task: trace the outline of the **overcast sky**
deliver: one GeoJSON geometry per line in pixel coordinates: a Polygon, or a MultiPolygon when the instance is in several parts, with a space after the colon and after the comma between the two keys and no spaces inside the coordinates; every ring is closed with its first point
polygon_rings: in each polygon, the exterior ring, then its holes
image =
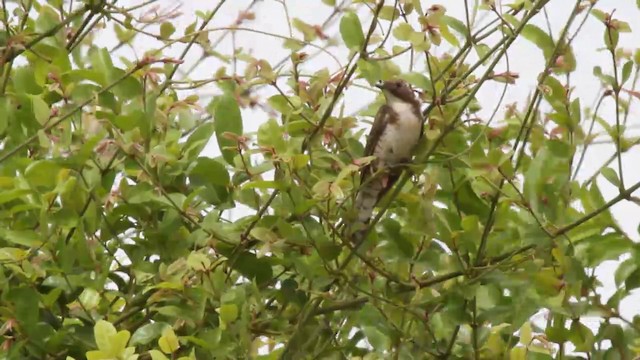
{"type": "MultiPolygon", "coordinates": [[[[580,97],[582,106],[591,106],[599,94],[599,80],[592,75],[593,66],[600,65],[606,72],[611,70],[611,59],[608,53],[601,51],[604,25],[591,16],[573,45],[578,63],[577,71],[572,75],[572,83],[575,87],[574,94],[580,97]]],[[[509,52],[510,70],[521,74],[517,84],[509,87],[503,104],[496,103],[503,85],[496,83],[487,84],[480,92],[478,97],[487,114],[496,107],[516,102],[523,107],[527,98],[534,89],[536,78],[543,67],[543,58],[540,50],[522,38],[509,52]]],[[[243,26],[289,37],[289,30],[282,1],[270,0],[256,1],[251,11],[256,14],[256,19],[243,26]]],[[[288,56],[289,52],[282,47],[283,40],[274,37],[239,31],[236,35],[236,45],[250,51],[257,58],[263,58],[274,64],[288,56]]],[[[640,42],[640,30],[636,25],[640,15],[635,0],[600,0],[596,8],[609,12],[615,10],[614,17],[629,22],[636,34],[621,34],[620,45],[633,51],[640,42]]],[[[286,0],[290,18],[298,18],[310,24],[320,24],[332,13],[332,9],[317,0],[286,0]]],[[[639,210],[634,204],[621,202],[611,210],[621,226],[633,239],[638,240],[639,210]]],[[[578,179],[585,179],[591,176],[614,151],[613,144],[592,145],[578,179]]],[[[182,34],[185,27],[193,21],[195,10],[211,10],[218,2],[214,0],[202,1],[185,1],[180,8],[182,15],[172,21],[178,30],[176,34],[182,34]]],[[[210,28],[226,27],[233,23],[239,13],[253,2],[249,0],[228,0],[211,23],[210,28]]],[[[570,0],[552,0],[547,9],[549,22],[556,38],[575,2],[570,0]]],[[[355,111],[369,104],[375,95],[373,91],[352,86],[346,93],[346,113],[355,111]]],[[[625,184],[632,184],[640,180],[640,155],[636,149],[630,154],[623,155],[625,184]]],[[[609,262],[597,270],[598,277],[605,285],[600,293],[611,295],[615,289],[613,274],[617,266],[616,262],[609,262]]],[[[304,64],[303,71],[310,73],[324,66],[335,71],[339,66],[329,55],[320,55],[304,64]]],[[[268,116],[261,111],[244,110],[245,131],[254,131],[268,116]]],[[[195,69],[191,75],[192,79],[210,78],[222,64],[211,59],[195,69]]],[[[622,302],[622,314],[629,319],[640,310],[640,297],[638,293],[622,302]]],[[[441,1],[447,8],[448,14],[463,20],[464,10],[464,0],[441,1]]],[[[135,54],[125,48],[123,54],[140,57],[143,50],[161,45],[147,38],[138,38],[135,54]]],[[[615,124],[613,101],[606,101],[601,115],[610,123],[615,124]]],[[[633,106],[629,122],[631,129],[628,134],[638,134],[637,106],[633,106]]],[[[617,189],[603,180],[599,184],[607,199],[617,196],[617,189]]],[[[231,54],[231,37],[227,36],[216,49],[220,53],[231,54]]],[[[346,61],[347,52],[342,46],[336,46],[328,49],[342,61],[346,61]]],[[[200,51],[194,49],[181,69],[188,69],[191,63],[199,58],[200,51]]],[[[207,155],[217,156],[217,146],[213,141],[207,149],[207,155]]],[[[114,38],[104,37],[98,40],[106,46],[117,43],[114,38]]],[[[176,2],[172,0],[159,0],[161,7],[172,7],[176,2]]],[[[364,27],[368,27],[370,16],[363,11],[361,18],[364,27]]],[[[538,16],[535,23],[546,29],[545,16],[538,16]]],[[[329,35],[337,34],[337,21],[325,33],[329,35]]],[[[215,41],[224,31],[211,33],[210,40],[215,41]]],[[[213,95],[216,90],[212,87],[198,93],[213,95]]],[[[126,0],[118,4],[139,4],[141,0],[126,0]]],[[[170,52],[177,55],[181,52],[181,47],[173,47],[170,52]]],[[[507,69],[505,63],[495,69],[498,73],[507,69]]],[[[431,1],[422,1],[425,8],[436,3],[431,1]]],[[[442,54],[446,49],[433,49],[435,54],[442,54]]],[[[259,93],[265,99],[272,91],[259,93]]],[[[307,53],[315,53],[312,49],[306,48],[307,53]]],[[[399,63],[407,67],[406,59],[399,63]]],[[[300,37],[294,28],[293,35],[300,37]]]]}

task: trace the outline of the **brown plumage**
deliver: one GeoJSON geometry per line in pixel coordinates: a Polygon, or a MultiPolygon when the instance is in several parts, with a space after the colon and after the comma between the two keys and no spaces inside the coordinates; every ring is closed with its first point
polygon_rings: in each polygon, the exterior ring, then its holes
{"type": "Polygon", "coordinates": [[[404,80],[392,80],[380,83],[376,85],[384,94],[386,102],[378,111],[367,139],[364,156],[377,156],[370,164],[362,169],[361,176],[361,185],[356,200],[355,206],[358,211],[358,215],[355,229],[360,233],[363,227],[370,221],[373,210],[379,200],[396,182],[401,172],[401,165],[409,161],[417,144],[422,136],[423,129],[420,108],[420,103],[411,88],[404,80]]]}

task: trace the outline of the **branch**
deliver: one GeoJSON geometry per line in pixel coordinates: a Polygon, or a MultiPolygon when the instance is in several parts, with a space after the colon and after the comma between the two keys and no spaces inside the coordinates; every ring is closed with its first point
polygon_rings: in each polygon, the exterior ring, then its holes
{"type": "Polygon", "coordinates": [[[360,297],[354,299],[342,302],[338,302],[333,304],[322,307],[314,311],[313,316],[321,315],[344,310],[349,310],[358,309],[368,302],[368,297],[360,297]]]}
{"type": "MultiPolygon", "coordinates": [[[[482,269],[489,265],[495,265],[501,263],[501,262],[514,256],[528,251],[534,249],[537,245],[530,244],[521,247],[512,251],[502,254],[493,258],[489,259],[478,266],[474,268],[470,268],[469,271],[474,270],[482,269]]],[[[456,271],[434,277],[427,280],[417,282],[420,289],[427,287],[429,287],[466,274],[466,272],[460,271],[456,271]]],[[[406,289],[406,288],[402,290],[410,290],[415,288],[406,289]]],[[[480,274],[476,274],[479,276],[480,274]]]]}
{"type": "Polygon", "coordinates": [[[620,182],[619,186],[619,190],[624,191],[624,181],[622,161],[621,132],[620,131],[621,127],[620,114],[620,96],[621,86],[618,73],[618,67],[616,53],[616,48],[614,45],[611,32],[612,26],[610,23],[612,14],[607,17],[605,21],[606,30],[606,34],[611,45],[607,46],[611,56],[614,76],[613,92],[615,103],[615,118],[616,134],[615,139],[618,170],[620,182]]]}
{"type": "Polygon", "coordinates": [[[556,238],[572,230],[578,226],[590,220],[598,215],[603,212],[607,210],[622,200],[630,198],[631,194],[640,188],[640,181],[632,186],[625,190],[619,193],[618,195],[602,206],[594,211],[577,220],[572,223],[565,226],[558,230],[553,234],[553,238],[556,238]]]}

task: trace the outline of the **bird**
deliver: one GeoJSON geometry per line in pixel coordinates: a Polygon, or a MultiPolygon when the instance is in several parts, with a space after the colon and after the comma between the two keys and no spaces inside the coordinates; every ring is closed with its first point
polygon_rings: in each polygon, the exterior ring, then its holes
{"type": "Polygon", "coordinates": [[[415,149],[423,135],[423,119],[420,108],[421,103],[409,84],[405,81],[400,79],[381,81],[375,84],[382,92],[386,102],[379,108],[368,136],[364,151],[364,156],[375,156],[374,160],[362,167],[360,174],[360,186],[356,196],[355,205],[357,216],[353,243],[360,243],[373,213],[374,208],[380,200],[398,179],[402,171],[402,166],[409,162],[415,149]]]}

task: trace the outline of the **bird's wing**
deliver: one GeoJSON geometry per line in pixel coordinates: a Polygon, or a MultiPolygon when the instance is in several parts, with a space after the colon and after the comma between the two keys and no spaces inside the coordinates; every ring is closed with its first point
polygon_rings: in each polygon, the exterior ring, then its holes
{"type": "Polygon", "coordinates": [[[391,110],[388,105],[385,104],[381,106],[376,115],[371,129],[369,134],[367,138],[367,142],[365,147],[364,154],[366,156],[372,156],[379,140],[384,132],[386,127],[389,122],[388,118],[391,114],[390,115],[391,110]]]}
{"type": "Polygon", "coordinates": [[[414,113],[421,121],[420,132],[419,139],[418,143],[419,142],[421,141],[424,135],[424,127],[425,123],[424,118],[420,109],[420,107],[419,105],[414,108],[414,113]]]}
{"type": "MultiPolygon", "coordinates": [[[[358,212],[356,224],[356,228],[364,226],[369,221],[380,194],[384,189],[383,183],[380,177],[371,179],[368,178],[376,171],[376,165],[377,161],[373,160],[372,162],[362,168],[360,182],[361,185],[355,200],[355,206],[358,212]]],[[[392,109],[385,103],[378,111],[367,139],[364,154],[366,156],[374,155],[376,147],[382,136],[390,119],[392,109]]]]}

